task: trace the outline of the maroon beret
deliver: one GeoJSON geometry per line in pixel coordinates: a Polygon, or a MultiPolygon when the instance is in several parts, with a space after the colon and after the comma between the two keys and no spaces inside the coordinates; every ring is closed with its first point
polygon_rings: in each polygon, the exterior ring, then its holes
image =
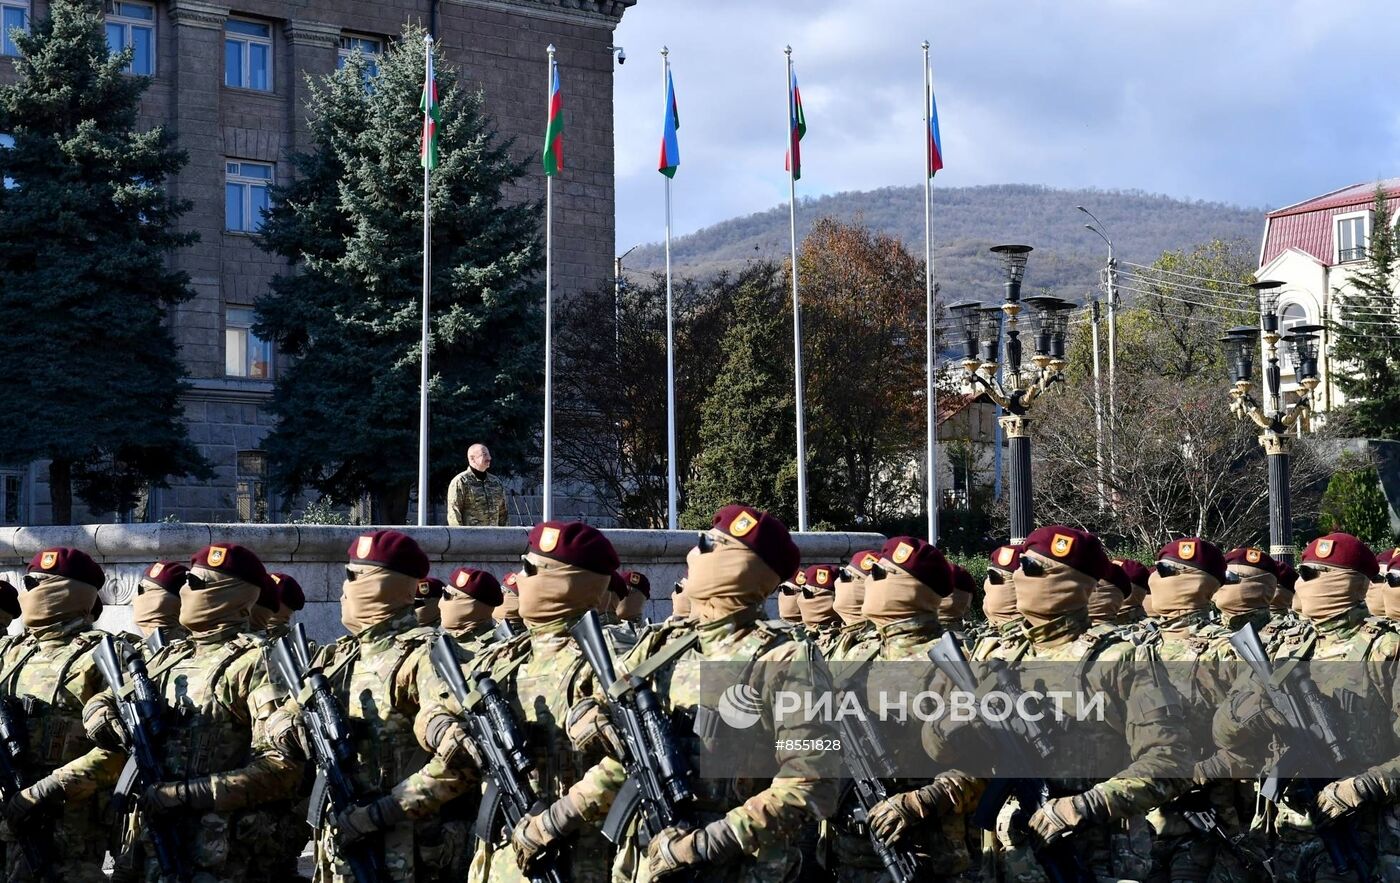
{"type": "Polygon", "coordinates": [[[1034,530],[1026,539],[1022,547],[1023,551],[1033,551],[1050,560],[1059,561],[1080,572],[1098,579],[1107,578],[1110,563],[1098,537],[1092,533],[1063,525],[1050,525],[1034,530]]]}
{"type": "Polygon", "coordinates": [[[501,587],[503,591],[518,595],[518,591],[517,580],[520,574],[516,571],[510,571],[501,582],[501,587]]]}
{"type": "Polygon", "coordinates": [[[459,567],[450,574],[450,584],[453,590],[464,594],[490,607],[500,606],[504,599],[501,585],[494,575],[486,571],[467,567],[459,567]]]}
{"type": "Polygon", "coordinates": [[[1400,548],[1395,548],[1391,550],[1391,555],[1387,564],[1387,569],[1393,569],[1400,568],[1400,548]]]}
{"type": "Polygon", "coordinates": [[[1013,573],[1018,568],[1022,545],[1004,545],[993,550],[989,555],[989,567],[1006,573],[1013,573]]]}
{"type": "Polygon", "coordinates": [[[56,547],[41,551],[34,556],[28,567],[29,572],[37,571],[61,576],[79,581],[100,589],[105,581],[105,575],[101,567],[88,555],[80,550],[66,547],[56,547]]]}
{"type": "Polygon", "coordinates": [[[800,565],[800,552],[793,540],[787,526],[774,516],[760,510],[739,504],[733,504],[722,508],[714,514],[712,528],[737,540],[749,548],[783,580],[792,579],[800,565]]]}
{"type": "Polygon", "coordinates": [[[1142,563],[1134,559],[1113,559],[1111,563],[1119,567],[1127,577],[1131,585],[1147,589],[1149,585],[1150,570],[1142,563]]]}
{"type": "Polygon", "coordinates": [[[149,566],[143,574],[143,579],[159,586],[166,591],[173,593],[178,593],[185,583],[185,578],[188,573],[188,567],[182,563],[173,561],[157,561],[149,566]]]}
{"type": "Polygon", "coordinates": [[[956,590],[960,590],[971,594],[975,594],[976,587],[975,582],[970,572],[960,565],[951,562],[953,586],[956,590]]]}
{"type": "Polygon", "coordinates": [[[855,553],[851,558],[848,566],[852,571],[863,574],[869,575],[874,566],[878,561],[880,554],[879,550],[863,550],[855,553]]]}
{"type": "Polygon", "coordinates": [[[256,554],[246,547],[236,544],[215,544],[204,548],[192,558],[192,566],[198,566],[240,579],[261,588],[268,583],[268,576],[264,566],[256,554]]]}
{"type": "Polygon", "coordinates": [[[1378,565],[1379,569],[1382,573],[1388,570],[1395,558],[1396,553],[1400,550],[1393,547],[1388,547],[1376,555],[1378,565]]]}
{"type": "Polygon", "coordinates": [[[1226,581],[1226,560],[1219,547],[1208,541],[1198,537],[1188,537],[1173,541],[1162,547],[1158,554],[1158,560],[1170,561],[1192,567],[1212,576],[1222,583],[1226,581]]]}
{"type": "Polygon", "coordinates": [[[829,564],[818,564],[809,566],[802,571],[804,579],[802,584],[808,586],[814,586],[821,589],[828,589],[833,588],[837,574],[839,570],[839,565],[829,564]]]}
{"type": "Polygon", "coordinates": [[[1133,589],[1131,579],[1120,565],[1110,562],[1107,574],[1103,577],[1102,581],[1113,585],[1119,589],[1125,598],[1132,594],[1133,589]]]}
{"type": "Polygon", "coordinates": [[[1290,592],[1294,591],[1298,576],[1296,569],[1290,563],[1284,562],[1279,562],[1276,573],[1280,587],[1290,592]]]}
{"type": "Polygon", "coordinates": [[[445,582],[433,576],[429,576],[419,581],[416,602],[421,603],[429,600],[442,598],[444,594],[445,582]]]}
{"type": "Polygon", "coordinates": [[[1312,563],[1353,570],[1369,577],[1375,577],[1380,570],[1375,556],[1367,546],[1355,536],[1339,532],[1333,532],[1312,541],[1305,549],[1302,558],[1303,563],[1312,563]]]}
{"type": "Polygon", "coordinates": [[[7,581],[0,580],[0,610],[12,618],[20,617],[21,611],[18,600],[18,593],[15,587],[7,581]]]}
{"type": "Polygon", "coordinates": [[[641,593],[645,597],[649,599],[651,587],[649,580],[643,572],[632,570],[622,571],[621,575],[627,584],[629,591],[636,591],[641,593]]]}
{"type": "Polygon", "coordinates": [[[1240,547],[1232,550],[1225,555],[1225,560],[1227,565],[1235,564],[1255,568],[1266,571],[1277,576],[1279,563],[1267,553],[1256,547],[1240,547]]]}
{"type": "Polygon", "coordinates": [[[529,552],[600,574],[610,574],[618,568],[620,560],[611,542],[597,529],[582,522],[547,521],[535,525],[528,534],[529,552]]]}
{"type": "Polygon", "coordinates": [[[395,530],[381,530],[359,536],[348,548],[350,562],[382,566],[395,572],[421,580],[428,578],[430,566],[429,559],[415,540],[403,533],[395,530]]]}
{"type": "Polygon", "coordinates": [[[619,571],[614,571],[610,574],[609,585],[609,590],[620,600],[627,597],[629,591],[625,579],[619,571]]]}
{"type": "Polygon", "coordinates": [[[942,552],[934,546],[919,538],[908,536],[897,536],[887,541],[881,549],[881,558],[891,562],[942,597],[949,595],[953,589],[953,576],[951,568],[942,552]]]}
{"type": "Polygon", "coordinates": [[[275,613],[280,609],[280,600],[277,585],[271,578],[271,574],[267,574],[261,586],[256,605],[275,613]]]}
{"type": "Polygon", "coordinates": [[[269,574],[271,580],[276,586],[280,603],[295,611],[300,611],[304,609],[306,602],[304,591],[297,580],[288,574],[275,572],[269,574]]]}

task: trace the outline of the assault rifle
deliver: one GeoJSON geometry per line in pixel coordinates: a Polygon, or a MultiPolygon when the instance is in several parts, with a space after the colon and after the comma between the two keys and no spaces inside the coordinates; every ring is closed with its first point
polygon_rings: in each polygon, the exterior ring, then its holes
{"type": "MultiPolygon", "coordinates": [[[[360,802],[349,773],[356,762],[348,723],[327,679],[320,669],[308,666],[309,651],[304,629],[299,623],[292,631],[275,642],[272,651],[273,664],[296,697],[317,775],[310,797],[307,823],[318,832],[325,822],[327,808],[334,814],[353,807],[360,802]]],[[[372,883],[389,878],[380,837],[367,837],[347,845],[343,850],[345,859],[358,883],[372,883]]]]}
{"type": "MultiPolygon", "coordinates": [[[[543,810],[544,804],[535,793],[528,776],[534,765],[528,753],[525,738],[510,707],[494,679],[484,672],[474,672],[475,690],[469,687],[459,665],[454,641],[441,633],[431,644],[430,658],[435,670],[461,706],[469,735],[477,751],[487,783],[475,823],[475,834],[484,843],[495,844],[529,814],[543,810]]],[[[537,883],[561,883],[565,879],[558,850],[550,849],[539,854],[531,866],[529,877],[537,883]]]]}
{"type": "MultiPolygon", "coordinates": [[[[160,694],[148,676],[144,661],[135,653],[127,654],[122,666],[113,636],[104,634],[95,652],[95,660],[116,700],[127,738],[129,756],[114,789],[112,800],[113,812],[123,818],[133,798],[147,788],[163,781],[159,746],[163,734],[165,706],[160,694]]],[[[163,879],[190,880],[193,873],[184,863],[174,825],[168,815],[156,812],[145,813],[147,832],[163,879]]]]}
{"type": "Polygon", "coordinates": [[[1253,624],[1246,624],[1231,636],[1230,643],[1249,666],[1274,708],[1284,719],[1290,731],[1285,751],[1260,785],[1260,794],[1275,804],[1286,792],[1308,811],[1337,873],[1343,876],[1355,872],[1359,879],[1370,879],[1372,868],[1353,827],[1340,820],[1325,823],[1314,814],[1315,799],[1330,780],[1298,775],[1306,764],[1329,760],[1339,769],[1348,769],[1352,762],[1328,702],[1303,665],[1294,665],[1276,672],[1253,624]]]}
{"type": "MultiPolygon", "coordinates": [[[[1093,883],[1095,877],[1080,860],[1068,835],[1049,843],[1039,843],[1027,826],[1030,817],[1052,797],[1047,781],[1044,777],[1015,778],[997,777],[990,781],[973,814],[972,822],[985,831],[995,831],[998,813],[1011,797],[1016,797],[1019,805],[1012,824],[1032,838],[1034,856],[1052,883],[1093,883]]],[[[1055,750],[1050,734],[1035,721],[984,718],[983,722],[994,738],[993,757],[1007,759],[1008,767],[1023,772],[1038,768],[1048,769],[1055,750]]],[[[960,690],[973,694],[978,692],[977,680],[960,644],[952,634],[945,633],[928,655],[943,674],[960,690]]],[[[997,689],[1009,698],[1008,707],[1019,707],[1024,693],[1004,665],[995,669],[997,689]]]]}
{"type": "MultiPolygon", "coordinates": [[[[17,703],[7,697],[0,700],[0,804],[7,804],[26,787],[26,777],[24,772],[27,741],[27,730],[17,703]]],[[[32,820],[27,819],[14,831],[25,861],[33,875],[39,879],[52,879],[52,864],[47,855],[49,850],[41,845],[40,835],[34,828],[32,820]]]]}
{"type": "MultiPolygon", "coordinates": [[[[883,780],[895,778],[893,760],[888,749],[865,715],[842,714],[837,716],[843,760],[851,776],[851,790],[858,805],[851,818],[858,823],[866,823],[871,810],[890,796],[883,780]]],[[[867,827],[869,841],[893,883],[910,883],[924,877],[919,861],[906,849],[902,849],[885,842],[867,827]]],[[[814,643],[810,645],[817,690],[831,695],[836,707],[843,705],[837,701],[831,675],[823,655],[814,643]]]]}
{"type": "Polygon", "coordinates": [[[589,611],[570,631],[607,696],[607,712],[620,737],[624,756],[620,759],[627,772],[627,780],[615,799],[603,825],[603,834],[612,843],[619,844],[630,823],[640,812],[639,843],[643,848],[664,829],[688,824],[687,809],[694,797],[687,760],[677,747],[668,719],[648,681],[628,675],[617,677],[597,611],[589,611]]]}

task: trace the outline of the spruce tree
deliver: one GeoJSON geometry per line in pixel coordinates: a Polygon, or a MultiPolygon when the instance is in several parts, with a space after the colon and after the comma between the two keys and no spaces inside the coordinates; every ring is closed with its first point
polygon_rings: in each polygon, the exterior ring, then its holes
{"type": "MultiPolygon", "coordinates": [[[[371,75],[360,57],[312,85],[310,123],[314,149],[292,157],[298,178],[275,191],[262,236],[264,247],[294,263],[257,304],[258,333],[296,358],[277,381],[272,408],[281,421],[265,442],[275,482],[287,492],[310,488],[341,500],[371,494],[379,520],[403,521],[417,472],[419,405],[423,173],[419,151],[424,64],[422,30],[410,29],[378,59],[378,73],[371,75]]],[[[507,202],[505,191],[525,173],[484,114],[482,94],[464,89],[450,66],[435,61],[441,110],[440,165],[432,172],[431,417],[431,480],[436,495],[463,465],[470,442],[489,442],[499,471],[517,469],[531,462],[540,415],[541,301],[538,203],[507,202]]]]}
{"type": "Polygon", "coordinates": [[[712,515],[719,507],[738,502],[764,509],[796,528],[796,468],[790,320],[783,309],[784,275],[774,267],[764,277],[752,273],[737,290],[731,308],[731,324],[722,344],[723,365],[701,407],[700,451],[693,464],[694,474],[686,486],[685,525],[696,528],[708,527],[712,515]]]}
{"type": "Polygon", "coordinates": [[[1376,438],[1400,439],[1400,302],[1396,294],[1397,272],[1400,267],[1400,246],[1384,192],[1378,188],[1375,198],[1366,262],[1346,284],[1336,289],[1330,332],[1333,340],[1332,363],[1333,381],[1348,400],[1340,421],[1349,433],[1376,438]]]}
{"type": "Polygon", "coordinates": [[[0,361],[6,371],[0,401],[9,429],[0,435],[0,463],[49,460],[54,522],[71,522],[74,479],[80,495],[97,511],[129,511],[144,484],[164,485],[168,475],[209,476],[209,468],[188,439],[179,401],[185,375],[165,320],[168,308],[192,296],[187,275],[168,268],[169,253],[192,243],[196,236],[174,230],[187,204],[172,198],[165,184],[187,161],[164,128],[137,131],[138,102],[150,79],[122,73],[130,54],[109,55],[99,0],[53,0],[49,18],[36,22],[30,34],[16,33],[18,82],[0,88],[0,130],[12,134],[15,144],[0,153],[0,263],[0,361]]]}

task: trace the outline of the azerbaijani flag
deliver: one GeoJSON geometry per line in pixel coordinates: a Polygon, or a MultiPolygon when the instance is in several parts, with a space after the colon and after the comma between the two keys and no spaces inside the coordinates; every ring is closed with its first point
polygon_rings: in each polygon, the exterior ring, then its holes
{"type": "Polygon", "coordinates": [[[928,174],[931,179],[944,165],[936,102],[936,98],[930,86],[929,93],[930,105],[929,109],[928,154],[928,174]]]}
{"type": "Polygon", "coordinates": [[[803,111],[795,70],[791,73],[790,93],[790,145],[785,161],[785,170],[791,171],[794,180],[801,178],[800,142],[806,131],[805,115],[803,111]]]}
{"type": "Polygon", "coordinates": [[[661,144],[658,171],[669,178],[673,178],[678,168],[680,160],[677,132],[679,127],[678,108],[671,73],[668,67],[667,72],[665,117],[661,144]]]}
{"type": "Polygon", "coordinates": [[[435,169],[439,162],[439,136],[438,129],[441,122],[441,115],[431,49],[426,54],[426,69],[424,85],[420,108],[424,115],[420,151],[421,165],[426,169],[435,169]]]}
{"type": "Polygon", "coordinates": [[[559,74],[557,62],[552,62],[552,76],[548,110],[548,121],[545,136],[545,146],[543,154],[543,163],[546,176],[553,177],[559,175],[563,169],[563,134],[564,118],[559,74]]]}

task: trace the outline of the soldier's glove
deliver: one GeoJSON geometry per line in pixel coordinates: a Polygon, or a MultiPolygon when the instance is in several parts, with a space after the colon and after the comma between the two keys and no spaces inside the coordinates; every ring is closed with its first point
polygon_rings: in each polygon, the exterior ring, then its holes
{"type": "Polygon", "coordinates": [[[83,710],[83,724],[86,735],[98,747],[109,751],[126,749],[126,732],[117,708],[105,701],[95,700],[88,703],[83,710]]]}
{"type": "Polygon", "coordinates": [[[719,819],[700,829],[689,831],[673,827],[665,829],[652,839],[647,851],[649,865],[653,878],[659,878],[698,865],[708,866],[728,864],[741,856],[742,848],[736,832],[726,819],[719,819]]]}
{"type": "Polygon", "coordinates": [[[405,820],[407,814],[392,796],[387,795],[379,798],[367,805],[359,805],[343,810],[335,815],[332,822],[338,843],[342,846],[352,844],[368,836],[392,827],[405,820]]]}
{"type": "Polygon", "coordinates": [[[457,717],[447,714],[436,714],[425,724],[422,740],[423,747],[443,760],[445,765],[453,769],[461,769],[470,763],[478,769],[483,767],[482,759],[466,728],[457,717]]]}
{"type": "Polygon", "coordinates": [[[1082,825],[1106,821],[1108,817],[1107,805],[1100,793],[1092,789],[1075,795],[1050,799],[1035,812],[1028,821],[1028,827],[1043,843],[1050,844],[1069,835],[1082,825]]]}
{"type": "Polygon", "coordinates": [[[931,783],[916,790],[897,794],[881,802],[871,809],[867,822],[872,833],[886,844],[894,842],[922,820],[939,815],[960,814],[969,810],[982,790],[978,781],[958,771],[942,774],[931,783]]]}
{"type": "Polygon", "coordinates": [[[1229,750],[1234,757],[1247,764],[1261,765],[1272,755],[1274,741],[1278,734],[1287,730],[1287,722],[1273,705],[1267,694],[1257,682],[1251,681],[1248,688],[1233,690],[1227,702],[1218,708],[1212,719],[1212,736],[1214,743],[1229,750]]]}
{"type": "Polygon", "coordinates": [[[1389,790],[1387,780],[1372,771],[1357,776],[1332,782],[1323,788],[1316,798],[1316,808],[1329,821],[1334,821],[1352,813],[1366,804],[1385,801],[1389,790]]]}
{"type": "Polygon", "coordinates": [[[596,699],[590,696],[582,699],[571,708],[566,719],[566,732],[575,749],[584,754],[599,750],[613,758],[621,757],[625,754],[619,734],[606,713],[605,707],[596,699]]]}
{"type": "Polygon", "coordinates": [[[141,797],[141,808],[154,813],[162,813],[177,809],[206,810],[214,808],[214,799],[211,781],[207,776],[193,780],[157,783],[146,788],[141,797]]]}
{"type": "Polygon", "coordinates": [[[4,806],[3,813],[6,820],[12,823],[19,823],[38,810],[60,802],[63,796],[62,786],[55,776],[50,775],[19,792],[4,806]]]}
{"type": "Polygon", "coordinates": [[[542,812],[528,815],[521,819],[512,832],[511,839],[518,866],[523,871],[527,871],[537,856],[554,844],[567,837],[581,826],[584,820],[582,812],[567,793],[542,812]]]}

